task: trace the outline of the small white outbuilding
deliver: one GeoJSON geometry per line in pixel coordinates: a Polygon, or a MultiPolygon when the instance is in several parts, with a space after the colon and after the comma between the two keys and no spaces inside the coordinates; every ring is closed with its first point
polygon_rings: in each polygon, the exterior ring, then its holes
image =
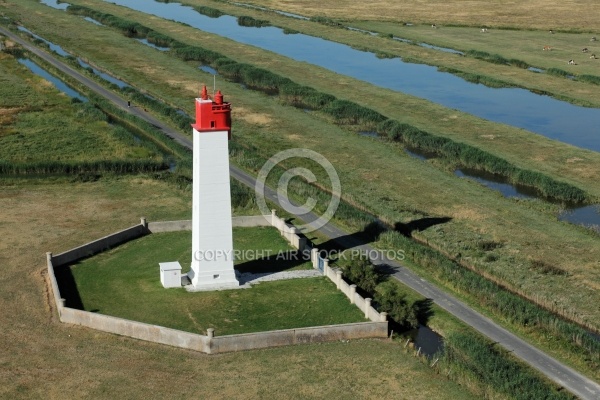
{"type": "Polygon", "coordinates": [[[164,288],[168,288],[181,287],[181,272],[182,268],[179,262],[166,262],[164,263],[159,263],[160,267],[160,279],[162,284],[164,288]]]}

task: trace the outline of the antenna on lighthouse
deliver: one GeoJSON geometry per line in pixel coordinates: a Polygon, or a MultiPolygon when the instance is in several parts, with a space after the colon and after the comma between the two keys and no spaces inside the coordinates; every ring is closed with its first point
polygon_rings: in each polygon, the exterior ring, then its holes
{"type": "Polygon", "coordinates": [[[213,75],[213,99],[216,91],[216,75],[213,75]]]}

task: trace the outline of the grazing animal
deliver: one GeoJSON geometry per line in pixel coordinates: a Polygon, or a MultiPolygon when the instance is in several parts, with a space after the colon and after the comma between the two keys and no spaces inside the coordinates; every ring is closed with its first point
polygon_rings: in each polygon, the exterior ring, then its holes
{"type": "Polygon", "coordinates": [[[553,30],[549,30],[550,35],[551,34],[554,34],[554,31],[553,30]]]}
{"type": "Polygon", "coordinates": [[[543,49],[545,51],[551,51],[552,49],[552,47],[550,46],[544,46],[543,49]]]}
{"type": "Polygon", "coordinates": [[[596,41],[596,37],[593,37],[589,40],[593,42],[594,41],[596,41]]]}
{"type": "Polygon", "coordinates": [[[431,27],[435,29],[437,28],[436,24],[432,24],[431,27]]]}
{"type": "Polygon", "coordinates": [[[592,59],[597,59],[596,55],[595,54],[591,54],[590,57],[592,59]]]}
{"type": "Polygon", "coordinates": [[[568,64],[571,65],[575,65],[575,61],[572,59],[570,60],[569,60],[568,64]]]}
{"type": "Polygon", "coordinates": [[[582,51],[583,53],[587,53],[588,52],[588,48],[583,48],[582,51]]]}
{"type": "Polygon", "coordinates": [[[483,28],[482,27],[481,32],[484,33],[488,32],[488,29],[487,28],[483,28]]]}

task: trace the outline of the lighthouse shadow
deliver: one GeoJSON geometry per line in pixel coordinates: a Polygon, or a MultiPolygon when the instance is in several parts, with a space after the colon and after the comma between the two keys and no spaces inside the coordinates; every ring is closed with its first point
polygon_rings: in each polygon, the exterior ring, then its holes
{"type": "Polygon", "coordinates": [[[236,276],[241,286],[248,284],[252,285],[261,281],[272,281],[285,279],[304,278],[319,276],[322,274],[317,270],[313,269],[310,263],[310,252],[302,252],[298,250],[280,251],[276,254],[247,261],[241,263],[236,266],[236,276]],[[297,268],[304,264],[306,264],[307,268],[297,268]]]}
{"type": "Polygon", "coordinates": [[[316,247],[329,253],[333,253],[340,252],[376,242],[381,234],[387,230],[379,221],[374,221],[364,226],[362,230],[349,234],[336,237],[317,245],[316,247]]]}
{"type": "Polygon", "coordinates": [[[292,270],[301,265],[310,262],[310,254],[305,254],[298,250],[286,250],[267,256],[245,261],[243,261],[235,266],[236,271],[240,273],[275,273],[292,270]]]}

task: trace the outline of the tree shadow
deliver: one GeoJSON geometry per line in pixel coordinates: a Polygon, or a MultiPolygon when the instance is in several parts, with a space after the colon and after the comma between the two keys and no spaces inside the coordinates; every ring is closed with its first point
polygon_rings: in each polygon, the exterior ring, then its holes
{"type": "Polygon", "coordinates": [[[398,222],[394,224],[394,230],[408,237],[412,237],[412,233],[416,231],[419,232],[423,231],[433,226],[443,224],[448,222],[453,219],[450,217],[426,217],[411,221],[405,224],[398,222]]]}
{"type": "Polygon", "coordinates": [[[416,310],[417,315],[417,319],[420,324],[426,326],[429,320],[434,314],[434,312],[432,308],[433,304],[433,300],[429,298],[424,299],[415,301],[414,306],[416,310]]]}

